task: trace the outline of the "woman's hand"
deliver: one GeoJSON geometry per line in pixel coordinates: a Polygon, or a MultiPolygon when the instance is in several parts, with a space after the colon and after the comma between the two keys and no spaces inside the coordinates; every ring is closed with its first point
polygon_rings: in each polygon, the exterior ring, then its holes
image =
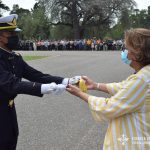
{"type": "Polygon", "coordinates": [[[80,97],[80,95],[82,92],[78,87],[73,85],[69,84],[66,89],[68,92],[76,96],[80,97]]]}
{"type": "Polygon", "coordinates": [[[90,90],[96,90],[97,88],[97,83],[96,83],[91,79],[86,76],[82,76],[83,81],[84,79],[86,86],[87,84],[87,89],[90,90]]]}
{"type": "Polygon", "coordinates": [[[76,96],[81,98],[82,99],[86,102],[88,102],[89,95],[88,94],[83,92],[77,87],[73,85],[68,85],[66,89],[68,92],[76,96]]]}

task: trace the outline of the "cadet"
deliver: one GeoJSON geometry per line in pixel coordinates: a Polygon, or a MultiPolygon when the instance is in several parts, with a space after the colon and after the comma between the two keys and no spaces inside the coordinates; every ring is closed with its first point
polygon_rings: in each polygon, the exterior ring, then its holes
{"type": "Polygon", "coordinates": [[[54,93],[59,93],[63,92],[66,88],[66,84],[74,82],[74,78],[65,78],[65,79],[61,77],[53,76],[46,74],[41,73],[43,72],[38,71],[30,66],[22,59],[21,55],[19,55],[11,50],[15,50],[18,45],[19,39],[17,33],[22,30],[18,28],[17,29],[16,21],[18,17],[15,13],[11,15],[6,17],[1,17],[0,20],[0,150],[14,150],[16,149],[18,134],[18,126],[14,100],[18,93],[19,94],[27,94],[42,97],[44,93],[45,94],[54,93]],[[22,81],[23,77],[29,81],[22,81]]]}

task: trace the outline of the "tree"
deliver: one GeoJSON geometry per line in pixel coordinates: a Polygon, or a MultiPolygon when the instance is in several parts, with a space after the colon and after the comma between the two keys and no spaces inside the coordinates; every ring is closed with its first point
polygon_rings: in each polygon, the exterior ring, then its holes
{"type": "Polygon", "coordinates": [[[137,11],[138,10],[133,10],[136,12],[134,12],[131,14],[129,20],[130,18],[130,23],[132,28],[136,28],[140,27],[145,28],[150,28],[150,19],[148,14],[148,10],[144,10],[138,11],[140,10],[137,11]]]}
{"type": "Polygon", "coordinates": [[[129,11],[126,7],[126,9],[124,9],[121,11],[121,15],[119,20],[120,20],[121,25],[124,30],[129,29],[131,27],[130,22],[129,15],[129,11]]]}
{"type": "Polygon", "coordinates": [[[23,39],[24,38],[27,36],[29,39],[31,37],[30,34],[27,33],[30,33],[33,31],[31,29],[31,32],[25,30],[28,28],[26,28],[26,24],[30,24],[31,26],[32,23],[30,19],[31,15],[31,12],[27,9],[20,8],[18,4],[14,4],[12,10],[11,9],[10,14],[17,14],[18,16],[17,25],[20,26],[18,27],[22,29],[22,33],[21,31],[20,35],[23,39]]]}
{"type": "Polygon", "coordinates": [[[50,27],[48,18],[45,13],[45,8],[42,4],[36,3],[35,4],[33,8],[31,11],[27,9],[20,8],[19,5],[13,5],[13,8],[10,13],[14,13],[18,14],[18,25],[22,30],[21,35],[23,39],[47,39],[49,37],[50,31],[50,27]]]}
{"type": "Polygon", "coordinates": [[[150,6],[148,6],[148,15],[150,15],[150,6]]]}
{"type": "Polygon", "coordinates": [[[46,14],[45,7],[43,3],[36,3],[33,8],[32,13],[32,18],[34,22],[34,25],[32,30],[34,30],[34,38],[43,39],[48,39],[50,36],[50,25],[49,21],[50,23],[48,16],[46,14]]]}
{"type": "Polygon", "coordinates": [[[18,14],[20,16],[29,15],[30,13],[30,11],[28,9],[20,8],[18,4],[14,4],[13,7],[13,8],[10,13],[11,14],[18,14]]]}
{"type": "Polygon", "coordinates": [[[64,25],[69,26],[73,29],[74,37],[75,39],[82,38],[84,34],[85,29],[88,27],[92,27],[106,26],[106,27],[112,23],[112,18],[113,18],[115,14],[119,13],[124,7],[129,7],[133,5],[135,3],[131,0],[83,0],[39,0],[40,3],[44,3],[47,13],[48,14],[52,14],[50,15],[51,19],[51,24],[56,25],[64,25]]]}
{"type": "Polygon", "coordinates": [[[144,9],[146,10],[141,10],[137,9],[131,10],[125,9],[127,10],[123,11],[122,12],[119,19],[117,24],[110,30],[109,31],[107,34],[107,36],[111,36],[112,38],[117,39],[123,38],[124,29],[125,30],[129,28],[150,28],[150,15],[148,14],[148,10],[144,9]]]}
{"type": "Polygon", "coordinates": [[[4,3],[0,0],[0,18],[2,16],[2,12],[5,10],[9,11],[9,7],[4,4],[2,4],[4,3]]]}
{"type": "Polygon", "coordinates": [[[59,26],[51,26],[50,33],[51,37],[50,35],[51,39],[57,40],[66,39],[73,39],[72,35],[72,31],[71,27],[66,26],[62,25],[57,25],[59,26]],[[62,30],[63,28],[63,32],[62,30]]]}

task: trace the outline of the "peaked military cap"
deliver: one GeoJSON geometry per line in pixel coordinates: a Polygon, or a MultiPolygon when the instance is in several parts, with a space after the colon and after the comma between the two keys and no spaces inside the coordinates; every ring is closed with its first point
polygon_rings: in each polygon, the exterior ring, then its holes
{"type": "Polygon", "coordinates": [[[17,27],[17,23],[18,15],[16,14],[11,14],[11,15],[4,17],[0,17],[0,31],[2,30],[6,30],[17,31],[15,32],[19,31],[18,32],[22,30],[17,27]]]}

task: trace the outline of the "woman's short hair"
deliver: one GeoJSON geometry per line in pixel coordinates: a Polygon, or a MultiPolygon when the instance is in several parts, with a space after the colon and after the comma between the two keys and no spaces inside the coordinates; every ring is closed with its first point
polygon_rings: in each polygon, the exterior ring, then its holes
{"type": "Polygon", "coordinates": [[[135,57],[136,57],[136,61],[137,61],[143,65],[145,66],[146,65],[150,64],[150,30],[148,29],[141,28],[137,28],[135,29],[131,29],[126,31],[125,34],[125,40],[126,44],[133,48],[132,50],[131,48],[131,52],[134,53],[135,57]]]}

